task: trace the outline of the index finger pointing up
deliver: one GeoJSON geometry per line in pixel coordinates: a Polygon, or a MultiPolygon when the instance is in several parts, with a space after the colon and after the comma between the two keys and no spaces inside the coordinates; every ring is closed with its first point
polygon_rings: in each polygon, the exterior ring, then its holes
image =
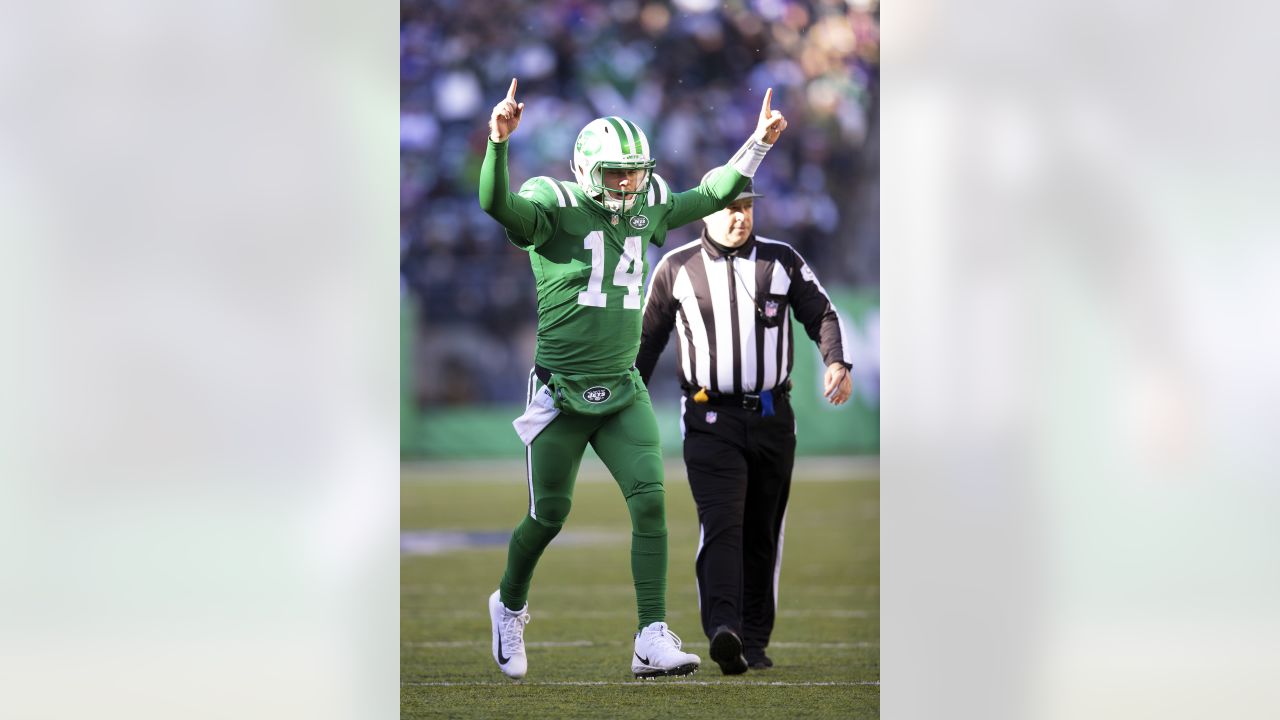
{"type": "Polygon", "coordinates": [[[763,102],[761,112],[764,117],[769,117],[771,114],[771,104],[772,88],[768,88],[766,91],[763,102]]]}
{"type": "Polygon", "coordinates": [[[507,94],[507,99],[515,101],[515,94],[517,87],[517,79],[513,78],[507,94]]]}

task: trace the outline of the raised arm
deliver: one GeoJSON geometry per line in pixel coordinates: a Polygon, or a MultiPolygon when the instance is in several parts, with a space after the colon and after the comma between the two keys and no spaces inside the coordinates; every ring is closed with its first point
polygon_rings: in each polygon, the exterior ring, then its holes
{"type": "Polygon", "coordinates": [[[788,123],[782,113],[772,107],[772,88],[768,88],[765,93],[755,130],[747,141],[718,173],[712,175],[697,187],[686,192],[673,194],[673,209],[668,220],[669,228],[679,227],[719,211],[732,202],[745,185],[748,178],[752,178],[767,152],[778,139],[788,123]]]}
{"type": "Polygon", "coordinates": [[[517,80],[513,78],[507,96],[495,106],[491,114],[489,140],[480,173],[479,200],[481,208],[507,229],[509,238],[516,246],[527,247],[538,244],[539,238],[545,238],[552,223],[547,211],[525,198],[511,192],[508,170],[508,146],[507,141],[518,125],[524,108],[524,103],[518,103],[515,98],[517,80]]]}

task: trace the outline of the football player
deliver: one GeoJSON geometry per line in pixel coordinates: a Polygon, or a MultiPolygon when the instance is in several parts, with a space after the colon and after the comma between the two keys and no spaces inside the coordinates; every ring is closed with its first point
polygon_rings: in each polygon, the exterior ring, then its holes
{"type": "Polygon", "coordinates": [[[646,247],[663,244],[669,231],[721,210],[737,196],[788,123],[780,112],[771,108],[772,89],[766,91],[755,132],[731,159],[692,190],[675,193],[655,170],[654,152],[645,132],[624,117],[594,119],[577,135],[572,160],[573,182],[538,176],[525,182],[517,195],[509,190],[507,142],[520,123],[525,104],[516,100],[517,80],[513,79],[506,97],[491,111],[489,140],[480,175],[480,206],[504,227],[509,241],[529,254],[537,290],[538,320],[535,362],[528,379],[528,408],[513,424],[526,446],[529,510],[510,538],[506,568],[497,591],[489,597],[494,659],[507,677],[522,678],[528,669],[522,631],[529,620],[527,597],[537,560],[568,518],[577,471],[588,442],[607,466],[625,497],[632,525],[631,562],[639,621],[631,661],[635,677],[681,676],[698,670],[699,657],[681,650],[681,640],[665,624],[667,537],[663,469],[658,430],[647,389],[634,366],[641,335],[642,290],[648,269],[646,247]]]}

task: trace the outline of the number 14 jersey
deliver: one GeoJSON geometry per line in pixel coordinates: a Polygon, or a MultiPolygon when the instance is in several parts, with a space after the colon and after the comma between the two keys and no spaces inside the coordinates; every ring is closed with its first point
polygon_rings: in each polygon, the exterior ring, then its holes
{"type": "Polygon", "coordinates": [[[654,174],[647,195],[636,199],[642,206],[636,215],[614,214],[588,197],[577,183],[535,176],[523,184],[518,195],[530,202],[534,218],[522,213],[521,230],[506,229],[509,241],[529,253],[536,284],[538,312],[536,363],[554,371],[569,374],[621,373],[634,365],[641,337],[644,280],[648,276],[647,247],[664,245],[668,231],[720,210],[729,203],[746,180],[736,170],[726,167],[707,184],[682,193],[672,193],[664,179],[654,174]]]}

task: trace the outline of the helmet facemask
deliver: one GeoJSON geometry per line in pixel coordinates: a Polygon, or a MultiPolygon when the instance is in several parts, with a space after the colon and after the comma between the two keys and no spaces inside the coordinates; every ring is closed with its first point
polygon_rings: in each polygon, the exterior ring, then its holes
{"type": "Polygon", "coordinates": [[[591,184],[587,189],[588,194],[609,210],[616,213],[631,214],[633,209],[638,210],[637,201],[648,192],[654,162],[640,163],[625,163],[602,161],[594,165],[589,174],[591,184]],[[638,182],[628,187],[632,188],[625,190],[607,187],[604,178],[606,170],[620,170],[624,171],[638,169],[643,171],[638,182]]]}
{"type": "Polygon", "coordinates": [[[573,171],[577,182],[591,199],[609,211],[626,215],[638,214],[644,205],[640,198],[647,194],[656,162],[651,157],[647,138],[633,123],[617,117],[595,119],[582,130],[575,144],[573,171]],[[639,181],[626,190],[606,188],[604,175],[606,170],[643,170],[639,181]]]}

